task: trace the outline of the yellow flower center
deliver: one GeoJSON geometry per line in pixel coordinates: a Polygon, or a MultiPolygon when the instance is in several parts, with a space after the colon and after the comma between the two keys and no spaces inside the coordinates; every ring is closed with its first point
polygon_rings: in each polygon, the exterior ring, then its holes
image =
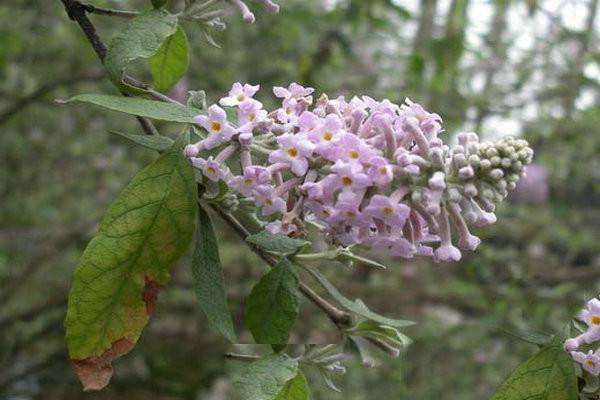
{"type": "Polygon", "coordinates": [[[217,121],[213,121],[211,124],[211,130],[215,132],[219,132],[221,129],[221,123],[217,121]]]}
{"type": "Polygon", "coordinates": [[[294,158],[298,156],[298,150],[294,147],[292,147],[287,150],[287,153],[290,157],[294,158]]]}
{"type": "Polygon", "coordinates": [[[593,315],[591,318],[591,323],[596,326],[600,325],[600,315],[593,315]]]}
{"type": "Polygon", "coordinates": [[[354,212],[350,211],[346,211],[345,214],[347,218],[353,218],[357,215],[354,212]]]}
{"type": "Polygon", "coordinates": [[[256,117],[256,114],[254,113],[250,113],[249,115],[249,119],[250,121],[254,121],[256,117]]]}
{"type": "Polygon", "coordinates": [[[388,207],[383,207],[382,211],[384,215],[389,216],[393,214],[394,213],[392,208],[388,207]]]}
{"type": "Polygon", "coordinates": [[[324,217],[325,218],[330,216],[330,213],[326,210],[322,210],[321,213],[322,217],[324,217]]]}
{"type": "Polygon", "coordinates": [[[586,361],[586,363],[589,367],[594,368],[596,367],[596,363],[590,360],[586,361]]]}
{"type": "Polygon", "coordinates": [[[351,186],[353,184],[353,180],[349,177],[346,176],[342,178],[342,182],[344,186],[351,186]]]}
{"type": "Polygon", "coordinates": [[[291,115],[293,111],[292,109],[288,107],[287,109],[286,107],[286,114],[290,115],[290,113],[291,115]]]}
{"type": "Polygon", "coordinates": [[[269,205],[269,206],[273,205],[273,201],[271,199],[267,199],[265,202],[265,204],[269,205]]]}
{"type": "Polygon", "coordinates": [[[208,167],[207,170],[208,173],[211,174],[215,174],[216,172],[215,168],[211,167],[208,167]]]}
{"type": "Polygon", "coordinates": [[[243,181],[245,185],[250,186],[252,185],[254,181],[250,178],[247,178],[243,181]]]}
{"type": "Polygon", "coordinates": [[[387,168],[385,167],[381,167],[379,170],[379,174],[383,176],[387,175],[387,168]]]}
{"type": "Polygon", "coordinates": [[[357,150],[351,150],[349,154],[350,158],[355,160],[359,159],[360,155],[357,150]]]}
{"type": "Polygon", "coordinates": [[[330,131],[325,131],[323,135],[323,139],[326,141],[331,141],[333,137],[333,133],[330,131]]]}
{"type": "Polygon", "coordinates": [[[245,95],[241,94],[240,94],[236,97],[239,102],[241,102],[245,99],[245,95]]]}

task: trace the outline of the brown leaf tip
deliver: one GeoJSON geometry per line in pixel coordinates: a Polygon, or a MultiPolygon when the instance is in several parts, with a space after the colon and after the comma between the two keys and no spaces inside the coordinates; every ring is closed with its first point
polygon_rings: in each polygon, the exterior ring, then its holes
{"type": "Polygon", "coordinates": [[[152,314],[155,308],[158,296],[160,290],[160,286],[157,282],[146,277],[145,280],[145,284],[142,296],[143,300],[146,305],[146,312],[149,317],[152,314]]]}
{"type": "Polygon", "coordinates": [[[113,369],[111,364],[113,360],[131,351],[135,344],[126,339],[120,339],[112,344],[111,348],[106,351],[101,355],[87,358],[82,360],[73,360],[74,365],[78,376],[83,386],[85,391],[95,391],[100,390],[107,386],[113,374],[113,369]]]}

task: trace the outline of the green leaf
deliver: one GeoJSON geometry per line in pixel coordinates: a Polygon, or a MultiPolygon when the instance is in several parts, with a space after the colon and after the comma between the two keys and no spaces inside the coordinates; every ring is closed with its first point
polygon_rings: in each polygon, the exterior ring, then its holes
{"type": "Polygon", "coordinates": [[[133,115],[151,118],[157,120],[184,123],[193,123],[193,118],[201,113],[201,111],[193,107],[138,98],[98,94],[82,94],[73,97],[65,102],[80,102],[92,104],[111,110],[133,115]]]}
{"type": "Polygon", "coordinates": [[[160,48],[149,60],[149,66],[153,79],[153,83],[156,88],[161,91],[165,91],[169,89],[179,81],[184,76],[189,64],[189,49],[188,40],[183,29],[179,26],[174,34],[170,36],[165,40],[160,48]]]}
{"type": "Polygon", "coordinates": [[[303,373],[299,370],[294,378],[287,382],[283,388],[275,398],[275,400],[309,400],[310,396],[310,391],[305,377],[303,373]]]}
{"type": "Polygon", "coordinates": [[[293,379],[297,376],[298,366],[298,362],[283,354],[270,354],[246,366],[240,375],[233,380],[234,385],[240,394],[242,400],[274,400],[284,388],[287,382],[293,379]]]}
{"type": "Polygon", "coordinates": [[[264,250],[271,252],[275,252],[283,254],[291,254],[310,244],[310,242],[304,240],[291,238],[282,234],[274,234],[264,230],[256,234],[246,237],[246,241],[259,247],[264,250]]]}
{"type": "Polygon", "coordinates": [[[189,142],[189,132],[182,135],[170,150],[136,174],[107,211],[100,225],[98,233],[88,244],[75,271],[72,286],[69,293],[68,308],[65,322],[67,343],[70,356],[74,362],[82,382],[87,389],[100,389],[107,384],[112,373],[111,360],[131,350],[137,341],[153,310],[160,288],[168,282],[170,266],[187,250],[194,230],[197,194],[192,167],[182,154],[182,147],[189,142]]]}
{"type": "Polygon", "coordinates": [[[577,388],[577,380],[572,360],[557,341],[551,345],[542,349],[532,357],[516,368],[510,376],[498,390],[491,400],[574,400],[578,399],[577,388]]]}
{"type": "Polygon", "coordinates": [[[298,277],[293,265],[288,260],[284,258],[264,276],[253,288],[248,298],[246,310],[246,322],[256,342],[262,344],[286,344],[288,340],[290,331],[297,317],[299,309],[298,290],[298,277]]]}
{"type": "Polygon", "coordinates": [[[110,43],[105,60],[105,65],[112,79],[120,82],[123,74],[127,66],[133,61],[140,58],[147,59],[153,55],[158,51],[165,39],[174,34],[177,28],[177,17],[162,9],[155,9],[143,13],[130,20],[122,30],[114,37],[110,43]]]}
{"type": "Polygon", "coordinates": [[[117,131],[110,131],[111,133],[116,134],[125,138],[135,143],[150,149],[162,152],[170,148],[173,144],[173,140],[165,136],[150,135],[140,134],[134,134],[117,131]]]}
{"type": "Polygon", "coordinates": [[[305,268],[310,272],[321,285],[342,307],[351,312],[373,321],[396,328],[414,325],[414,322],[410,321],[387,318],[373,312],[359,299],[352,301],[347,298],[319,272],[312,268],[305,268]]]}
{"type": "Polygon", "coordinates": [[[192,274],[195,293],[198,300],[211,325],[233,343],[237,342],[231,315],[229,311],[224,285],[224,280],[220,260],[217,242],[209,216],[203,208],[199,206],[198,215],[198,222],[196,234],[196,241],[192,263],[192,274]]]}

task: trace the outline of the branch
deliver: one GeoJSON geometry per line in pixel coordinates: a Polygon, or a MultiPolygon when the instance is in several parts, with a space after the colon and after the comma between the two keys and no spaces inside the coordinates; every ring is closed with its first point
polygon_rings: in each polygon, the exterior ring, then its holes
{"type": "MultiPolygon", "coordinates": [[[[98,35],[95,27],[86,14],[90,12],[87,6],[76,0],[61,0],[69,17],[77,23],[86,36],[101,62],[104,63],[107,52],[107,48],[98,35]]],[[[150,120],[143,117],[137,116],[136,118],[147,135],[158,135],[158,132],[150,120]]],[[[129,95],[121,91],[124,96],[128,96],[129,95]]]]}
{"type": "Polygon", "coordinates": [[[132,18],[140,14],[139,12],[133,11],[128,11],[120,10],[109,8],[104,8],[95,6],[91,4],[82,4],[86,12],[100,15],[113,16],[117,16],[127,18],[132,18]]]}
{"type": "MultiPolygon", "coordinates": [[[[350,325],[351,321],[351,316],[346,312],[339,309],[330,303],[325,299],[319,295],[305,283],[300,280],[299,287],[300,292],[318,307],[325,312],[335,325],[339,327],[345,327],[350,325]]],[[[241,239],[245,241],[246,237],[250,235],[249,231],[232,215],[226,212],[216,205],[210,204],[211,208],[236,232],[241,239]]],[[[272,255],[265,252],[260,248],[250,243],[245,242],[256,254],[273,268],[277,263],[277,259],[272,255]]]]}

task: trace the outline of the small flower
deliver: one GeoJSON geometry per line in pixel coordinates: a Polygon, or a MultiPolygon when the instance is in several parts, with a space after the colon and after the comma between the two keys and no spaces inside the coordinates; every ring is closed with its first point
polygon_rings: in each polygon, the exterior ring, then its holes
{"type": "Polygon", "coordinates": [[[262,207],[262,216],[268,216],[277,213],[285,213],[287,206],[285,200],[278,196],[273,187],[269,185],[259,185],[254,192],[254,197],[258,205],[262,207]]]}
{"type": "Polygon", "coordinates": [[[334,149],[343,127],[342,122],[338,116],[334,114],[328,114],[322,123],[308,134],[308,138],[316,145],[315,151],[320,154],[329,152],[334,149]]]}
{"type": "Polygon", "coordinates": [[[342,133],[335,149],[322,155],[324,157],[332,161],[339,160],[350,162],[357,162],[368,163],[371,158],[379,155],[378,151],[365,143],[364,140],[353,134],[347,133],[342,133]]]}
{"type": "Polygon", "coordinates": [[[370,166],[368,170],[368,175],[371,180],[379,186],[383,186],[387,185],[391,183],[393,179],[393,172],[390,164],[382,157],[374,157],[369,160],[370,166]]]}
{"type": "Polygon", "coordinates": [[[387,225],[402,228],[408,217],[411,209],[406,205],[392,202],[389,197],[381,195],[374,195],[371,199],[369,204],[363,211],[364,215],[372,218],[376,218],[382,221],[387,225]]]}
{"type": "Polygon", "coordinates": [[[585,322],[588,327],[588,331],[586,333],[584,337],[586,343],[591,343],[600,339],[600,301],[598,298],[594,298],[588,301],[586,308],[579,313],[578,318],[584,322],[585,322]]]}
{"type": "Polygon", "coordinates": [[[246,84],[242,85],[240,82],[235,82],[229,92],[227,97],[221,98],[219,102],[222,106],[226,106],[231,107],[238,106],[247,100],[252,98],[258,91],[261,85],[254,85],[246,84]]]}
{"type": "Polygon", "coordinates": [[[264,106],[259,101],[252,99],[248,98],[239,104],[238,113],[238,123],[240,127],[247,124],[250,126],[244,129],[240,128],[241,130],[245,130],[252,129],[255,125],[263,120],[267,117],[267,112],[261,108],[264,106]]]}
{"type": "Polygon", "coordinates": [[[269,155],[269,161],[273,163],[281,162],[289,164],[293,173],[300,177],[307,173],[308,165],[308,158],[311,156],[315,146],[302,135],[298,134],[294,135],[289,134],[285,134],[276,139],[281,148],[275,151],[269,155]]]}
{"type": "Polygon", "coordinates": [[[586,353],[576,351],[572,351],[570,354],[574,360],[581,364],[582,368],[584,369],[594,376],[598,376],[600,373],[600,357],[591,350],[586,353]]]}
{"type": "Polygon", "coordinates": [[[208,131],[208,136],[202,141],[204,148],[209,149],[216,147],[224,141],[229,140],[236,132],[234,128],[230,126],[226,119],[226,114],[223,109],[216,105],[211,105],[208,110],[208,116],[200,115],[195,117],[194,121],[208,131]]]}
{"type": "Polygon", "coordinates": [[[337,181],[335,184],[336,188],[341,188],[346,191],[353,191],[365,188],[369,186],[371,182],[368,176],[363,172],[363,168],[360,164],[341,161],[337,161],[332,167],[331,170],[337,174],[337,181]]]}
{"type": "Polygon", "coordinates": [[[225,177],[226,173],[223,169],[221,164],[214,160],[211,155],[208,159],[198,158],[192,158],[191,160],[193,165],[201,170],[204,176],[213,181],[217,182],[225,177]]]}
{"type": "Polygon", "coordinates": [[[265,185],[270,183],[270,177],[267,168],[259,166],[249,166],[244,169],[244,174],[241,176],[236,176],[229,180],[228,185],[247,197],[252,197],[255,191],[259,185],[265,185]]]}
{"type": "Polygon", "coordinates": [[[304,87],[294,82],[289,85],[287,89],[283,87],[279,87],[277,86],[273,88],[273,92],[276,97],[286,99],[294,98],[295,99],[308,96],[314,92],[314,89],[309,87],[304,87]]]}
{"type": "Polygon", "coordinates": [[[461,254],[460,250],[451,244],[446,244],[448,245],[443,245],[437,248],[434,252],[434,262],[446,262],[459,261],[461,258],[461,254]]]}

